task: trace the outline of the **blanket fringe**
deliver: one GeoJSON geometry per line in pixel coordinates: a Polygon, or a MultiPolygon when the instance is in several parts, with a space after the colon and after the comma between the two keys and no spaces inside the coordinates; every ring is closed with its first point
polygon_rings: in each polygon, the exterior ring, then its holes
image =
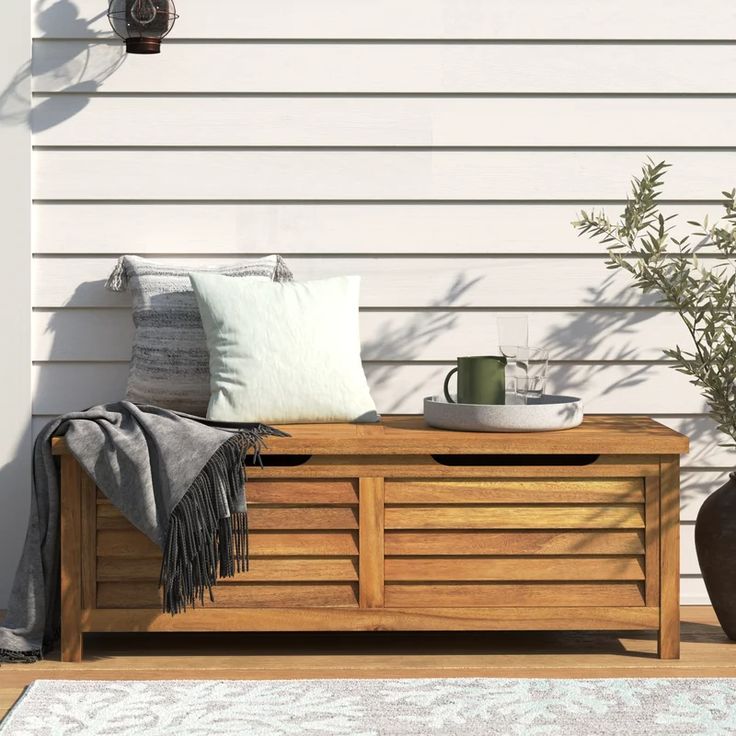
{"type": "Polygon", "coordinates": [[[14,651],[2,648],[0,648],[0,662],[9,664],[20,663],[34,663],[43,659],[43,653],[41,649],[22,651],[14,651]]]}
{"type": "Polygon", "coordinates": [[[253,450],[254,462],[259,462],[265,436],[284,434],[263,424],[253,428],[239,432],[225,442],[215,453],[199,474],[171,514],[164,549],[160,580],[160,585],[163,589],[163,612],[176,614],[196,605],[197,601],[203,606],[205,590],[214,601],[212,590],[218,577],[229,577],[248,569],[248,522],[244,499],[245,477],[244,460],[249,450],[253,450]]]}

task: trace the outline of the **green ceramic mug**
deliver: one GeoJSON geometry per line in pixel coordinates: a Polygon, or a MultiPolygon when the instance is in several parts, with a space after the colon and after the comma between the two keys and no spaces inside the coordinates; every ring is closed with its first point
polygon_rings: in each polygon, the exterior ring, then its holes
{"type": "Polygon", "coordinates": [[[472,404],[490,404],[501,405],[505,404],[505,374],[506,358],[499,356],[466,356],[457,358],[457,366],[447,374],[444,384],[444,395],[448,402],[455,403],[449,392],[449,383],[453,374],[457,372],[457,402],[472,404]]]}

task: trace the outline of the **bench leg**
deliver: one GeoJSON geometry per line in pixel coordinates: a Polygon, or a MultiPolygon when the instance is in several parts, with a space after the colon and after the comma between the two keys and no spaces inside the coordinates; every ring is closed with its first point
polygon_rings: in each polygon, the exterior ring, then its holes
{"type": "Polygon", "coordinates": [[[661,659],[680,659],[680,618],[679,597],[680,593],[679,516],[679,456],[663,457],[660,466],[660,487],[661,491],[660,510],[661,523],[660,528],[660,628],[658,634],[658,654],[661,659]]]}
{"type": "Polygon", "coordinates": [[[61,510],[60,514],[61,548],[60,560],[61,564],[61,660],[65,662],[79,662],[82,658],[81,603],[81,496],[82,472],[76,460],[70,455],[64,455],[61,460],[61,510]]]}
{"type": "Polygon", "coordinates": [[[661,659],[680,659],[680,633],[679,620],[672,626],[660,628],[658,635],[658,657],[661,659]]]}

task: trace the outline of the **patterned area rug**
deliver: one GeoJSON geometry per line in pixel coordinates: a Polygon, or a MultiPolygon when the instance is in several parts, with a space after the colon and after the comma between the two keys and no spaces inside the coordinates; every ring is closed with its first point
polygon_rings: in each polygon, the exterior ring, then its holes
{"type": "Polygon", "coordinates": [[[401,680],[185,681],[35,681],[0,726],[1,736],[58,736],[65,735],[123,736],[143,734],[147,736],[208,736],[212,734],[280,735],[423,736],[460,734],[464,736],[504,734],[586,736],[612,734],[630,736],[716,734],[736,734],[736,679],[625,679],[611,680],[407,679],[401,680]]]}

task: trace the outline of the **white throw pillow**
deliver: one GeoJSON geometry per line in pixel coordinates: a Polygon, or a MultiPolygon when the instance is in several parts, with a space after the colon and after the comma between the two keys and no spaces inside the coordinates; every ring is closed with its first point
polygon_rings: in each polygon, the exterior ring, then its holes
{"type": "Polygon", "coordinates": [[[207,416],[214,420],[236,422],[292,423],[307,422],[374,422],[379,418],[367,384],[360,357],[359,318],[359,277],[340,277],[317,281],[282,283],[234,279],[210,273],[192,273],[190,277],[199,305],[210,357],[210,398],[207,416]]]}

